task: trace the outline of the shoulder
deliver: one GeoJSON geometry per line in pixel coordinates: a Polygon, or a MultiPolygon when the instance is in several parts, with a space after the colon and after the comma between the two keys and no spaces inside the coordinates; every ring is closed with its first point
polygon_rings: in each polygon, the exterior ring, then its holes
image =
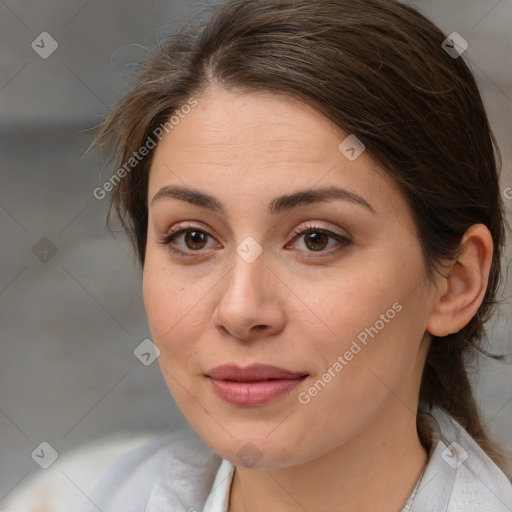
{"type": "Polygon", "coordinates": [[[75,512],[97,512],[99,508],[103,512],[139,512],[152,510],[151,503],[158,503],[167,506],[188,504],[188,509],[203,502],[210,490],[222,458],[213,452],[194,431],[186,429],[175,432],[167,432],[128,452],[107,469],[90,491],[86,492],[86,497],[75,512]]]}
{"type": "Polygon", "coordinates": [[[437,426],[434,436],[435,446],[432,452],[425,476],[418,492],[419,503],[422,503],[423,512],[440,510],[439,505],[448,512],[512,512],[512,483],[469,434],[457,421],[439,409],[433,409],[430,414],[437,426]],[[420,498],[422,487],[424,491],[424,498],[420,498]]]}

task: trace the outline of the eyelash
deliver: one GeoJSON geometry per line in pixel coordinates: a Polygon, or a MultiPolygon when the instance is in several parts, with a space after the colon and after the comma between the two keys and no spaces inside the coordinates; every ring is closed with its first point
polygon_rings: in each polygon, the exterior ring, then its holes
{"type": "MultiPolygon", "coordinates": [[[[313,233],[318,233],[323,234],[335,240],[339,243],[338,247],[329,250],[307,251],[306,252],[331,255],[353,243],[349,238],[311,223],[295,229],[291,234],[292,238],[292,242],[301,236],[307,235],[313,233]]],[[[213,238],[208,232],[198,227],[191,225],[186,225],[180,224],[173,231],[164,236],[159,238],[158,243],[167,246],[172,253],[188,257],[193,257],[198,255],[203,250],[191,251],[185,251],[172,246],[172,242],[180,235],[192,231],[196,231],[204,234],[208,237],[213,238]]],[[[313,256],[307,256],[310,258],[313,256]]]]}

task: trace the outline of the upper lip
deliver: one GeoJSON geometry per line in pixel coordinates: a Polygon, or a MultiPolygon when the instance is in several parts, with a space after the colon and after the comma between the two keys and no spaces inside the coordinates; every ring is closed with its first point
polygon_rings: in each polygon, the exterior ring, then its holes
{"type": "Polygon", "coordinates": [[[256,364],[244,367],[239,367],[235,365],[224,365],[213,368],[206,373],[207,376],[216,380],[249,381],[259,381],[271,379],[294,379],[308,375],[307,373],[290,371],[285,369],[269,365],[256,364]]]}

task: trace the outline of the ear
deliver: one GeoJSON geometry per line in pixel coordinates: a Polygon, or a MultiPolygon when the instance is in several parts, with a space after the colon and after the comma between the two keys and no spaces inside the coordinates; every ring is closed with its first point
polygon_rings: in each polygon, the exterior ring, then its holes
{"type": "Polygon", "coordinates": [[[460,254],[456,261],[448,267],[438,283],[438,293],[432,313],[427,324],[427,331],[436,336],[440,337],[457,332],[467,325],[479,308],[485,296],[492,261],[493,249],[493,243],[492,236],[487,227],[482,224],[475,224],[466,231],[460,243],[460,254]]]}

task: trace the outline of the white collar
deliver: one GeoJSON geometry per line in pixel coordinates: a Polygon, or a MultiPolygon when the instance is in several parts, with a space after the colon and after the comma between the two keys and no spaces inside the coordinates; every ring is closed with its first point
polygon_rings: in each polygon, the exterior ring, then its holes
{"type": "Polygon", "coordinates": [[[229,497],[231,485],[235,467],[234,465],[225,459],[222,459],[222,462],[218,470],[216,477],[209,495],[208,496],[202,512],[228,512],[229,497]]]}
{"type": "MultiPolygon", "coordinates": [[[[193,512],[227,512],[230,489],[235,466],[212,451],[194,431],[186,430],[158,437],[124,456],[106,473],[76,512],[97,512],[98,508],[104,512],[168,512],[174,510],[193,512]]],[[[435,409],[430,413],[435,425],[433,440],[433,449],[409,512],[512,512],[512,486],[506,477],[459,424],[439,409],[435,409]]]]}
{"type": "MultiPolygon", "coordinates": [[[[512,512],[512,488],[504,476],[477,444],[457,422],[439,409],[435,409],[430,413],[433,430],[432,447],[426,467],[404,507],[401,512],[432,512],[447,511],[468,512],[473,511],[512,512]]],[[[213,485],[203,508],[203,512],[227,512],[231,485],[235,466],[223,458],[213,485]]]]}

